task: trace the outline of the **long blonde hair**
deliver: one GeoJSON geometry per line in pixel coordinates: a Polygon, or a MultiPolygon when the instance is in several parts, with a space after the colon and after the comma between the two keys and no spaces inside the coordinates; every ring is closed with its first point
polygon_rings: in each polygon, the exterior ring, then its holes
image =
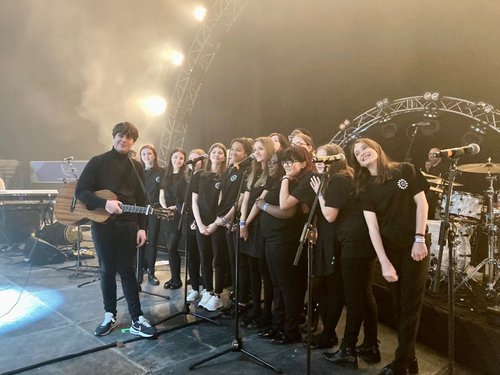
{"type": "Polygon", "coordinates": [[[252,168],[247,181],[247,187],[250,191],[253,186],[263,186],[266,184],[269,173],[268,161],[270,160],[275,151],[274,147],[274,143],[270,137],[259,137],[255,139],[254,144],[260,142],[263,146],[266,156],[263,167],[260,163],[255,160],[252,163],[252,168]],[[254,184],[252,184],[255,177],[259,172],[261,172],[260,176],[254,184]]]}

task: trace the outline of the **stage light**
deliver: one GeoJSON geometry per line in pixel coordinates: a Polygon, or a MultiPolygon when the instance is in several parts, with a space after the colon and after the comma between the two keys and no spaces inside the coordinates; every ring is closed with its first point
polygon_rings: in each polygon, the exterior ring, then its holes
{"type": "Polygon", "coordinates": [[[376,107],[378,108],[382,108],[388,105],[389,103],[389,99],[387,98],[385,98],[376,102],[376,107]]]}
{"type": "Polygon", "coordinates": [[[194,17],[200,22],[204,20],[205,16],[206,16],[207,10],[206,8],[202,6],[197,6],[199,7],[196,7],[193,13],[194,17]]]}
{"type": "Polygon", "coordinates": [[[167,106],[167,102],[163,97],[156,95],[152,95],[139,100],[139,104],[141,108],[147,115],[152,116],[159,116],[163,114],[166,110],[167,106]]]}
{"type": "Polygon", "coordinates": [[[440,98],[440,94],[437,92],[425,92],[423,96],[424,100],[431,101],[436,101],[440,98]]]}
{"type": "Polygon", "coordinates": [[[178,66],[182,65],[184,58],[184,54],[178,51],[173,51],[171,54],[170,59],[173,65],[178,66]]]}

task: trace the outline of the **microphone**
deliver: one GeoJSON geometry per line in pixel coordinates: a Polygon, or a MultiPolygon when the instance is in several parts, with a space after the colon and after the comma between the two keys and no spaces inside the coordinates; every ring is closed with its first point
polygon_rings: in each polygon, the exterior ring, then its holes
{"type": "Polygon", "coordinates": [[[341,153],[335,155],[321,156],[315,156],[311,159],[315,163],[325,163],[325,164],[334,162],[335,161],[345,160],[345,155],[341,153]]]}
{"type": "Polygon", "coordinates": [[[208,158],[208,155],[206,154],[204,154],[200,156],[191,160],[189,160],[184,164],[189,165],[194,165],[198,162],[204,160],[208,158]]]}
{"type": "Polygon", "coordinates": [[[250,154],[249,156],[240,162],[238,163],[233,164],[233,165],[230,170],[230,173],[232,173],[248,166],[251,165],[251,162],[256,159],[255,158],[254,154],[250,154]]]}
{"type": "Polygon", "coordinates": [[[432,156],[436,157],[440,157],[451,158],[458,157],[465,154],[469,154],[473,155],[478,154],[480,150],[480,146],[478,144],[472,143],[467,146],[465,146],[454,148],[441,150],[438,152],[433,153],[432,156]]]}
{"type": "Polygon", "coordinates": [[[70,161],[74,159],[74,157],[72,156],[70,156],[65,158],[64,157],[63,161],[70,161]]]}
{"type": "Polygon", "coordinates": [[[421,122],[415,123],[410,126],[412,127],[429,126],[431,125],[431,123],[427,121],[423,121],[421,122]]]}

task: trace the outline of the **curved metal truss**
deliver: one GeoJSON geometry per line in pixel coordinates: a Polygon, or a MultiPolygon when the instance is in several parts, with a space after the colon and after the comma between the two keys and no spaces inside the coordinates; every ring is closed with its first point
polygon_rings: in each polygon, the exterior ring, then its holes
{"type": "Polygon", "coordinates": [[[207,14],[207,18],[203,21],[187,54],[181,71],[178,76],[173,92],[169,101],[166,126],[162,131],[158,153],[160,161],[163,165],[168,160],[170,150],[177,147],[183,147],[184,141],[188,126],[189,119],[204,78],[220,46],[223,34],[228,31],[247,4],[247,0],[215,0],[207,14]]]}
{"type": "Polygon", "coordinates": [[[349,141],[359,137],[359,134],[365,131],[375,124],[387,122],[392,118],[398,115],[418,112],[422,112],[430,117],[436,117],[439,112],[446,112],[455,114],[469,118],[473,120],[480,126],[488,127],[500,134],[500,127],[497,121],[500,121],[500,112],[489,104],[482,102],[474,102],[453,97],[441,96],[437,93],[432,93],[428,92],[421,96],[415,96],[402,98],[391,101],[386,98],[376,102],[376,106],[361,114],[351,121],[341,125],[341,130],[335,134],[329,143],[335,143],[342,146],[346,145],[349,141]]]}

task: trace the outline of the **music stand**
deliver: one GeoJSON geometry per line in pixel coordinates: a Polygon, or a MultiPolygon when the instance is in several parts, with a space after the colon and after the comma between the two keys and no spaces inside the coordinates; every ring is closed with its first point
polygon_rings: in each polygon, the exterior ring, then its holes
{"type": "MultiPolygon", "coordinates": [[[[234,333],[234,337],[230,347],[218,353],[212,355],[189,366],[189,370],[193,370],[200,365],[214,359],[231,352],[240,352],[253,359],[265,366],[278,373],[282,373],[281,369],[272,365],[266,361],[247,351],[243,346],[243,341],[240,334],[239,315],[238,307],[239,297],[239,279],[238,275],[239,257],[239,244],[240,230],[238,224],[234,233],[235,239],[235,265],[234,296],[235,314],[234,333]]],[[[239,187],[234,204],[233,203],[234,214],[232,219],[228,224],[230,231],[235,220],[238,216],[238,204],[242,188],[247,178],[247,167],[244,167],[239,187]]]]}

